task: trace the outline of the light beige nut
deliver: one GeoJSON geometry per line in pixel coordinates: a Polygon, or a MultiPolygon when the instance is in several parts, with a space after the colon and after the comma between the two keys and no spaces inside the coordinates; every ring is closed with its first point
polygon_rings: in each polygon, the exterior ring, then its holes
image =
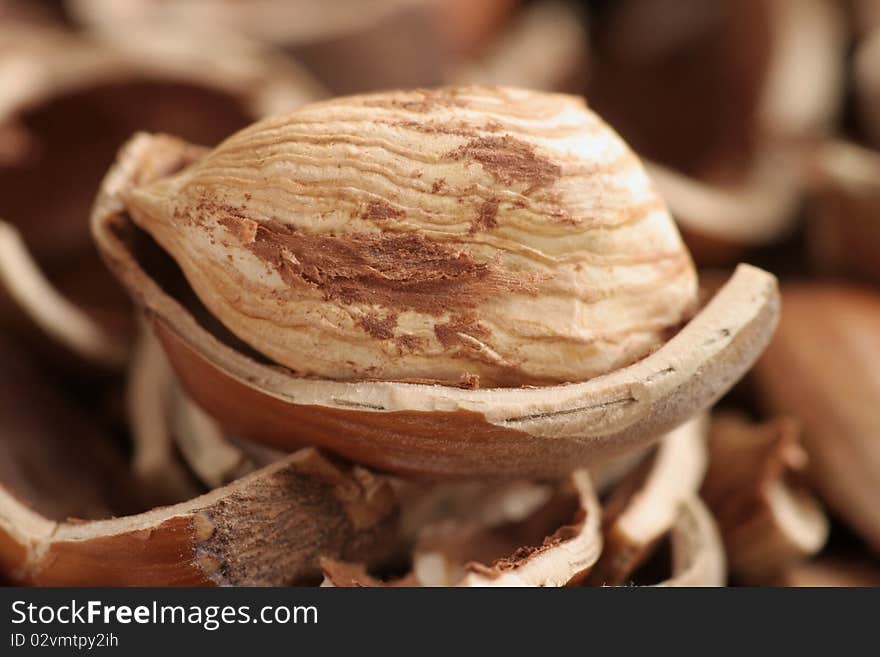
{"type": "Polygon", "coordinates": [[[465,87],[348,97],[311,105],[258,123],[232,137],[179,174],[126,190],[123,200],[131,217],[172,255],[207,308],[233,332],[269,358],[303,375],[334,379],[424,379],[452,384],[476,376],[485,387],[583,381],[634,362],[659,347],[693,310],[696,291],[695,270],[661,199],[656,195],[636,155],[577,98],[505,88],[465,87]]]}

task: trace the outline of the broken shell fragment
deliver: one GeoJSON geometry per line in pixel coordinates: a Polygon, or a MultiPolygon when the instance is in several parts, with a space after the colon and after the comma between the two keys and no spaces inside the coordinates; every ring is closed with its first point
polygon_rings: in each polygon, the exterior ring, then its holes
{"type": "MultiPolygon", "coordinates": [[[[538,506],[518,518],[493,522],[487,518],[459,516],[430,524],[422,529],[412,557],[412,571],[401,578],[383,581],[371,575],[362,564],[325,560],[322,564],[326,586],[563,586],[580,582],[587,574],[601,552],[600,508],[587,472],[581,469],[570,475],[538,506]]],[[[521,497],[522,490],[515,487],[505,491],[516,500],[521,497]]]]}
{"type": "Polygon", "coordinates": [[[179,385],[162,347],[149,327],[145,323],[130,358],[126,390],[126,412],[132,440],[132,471],[141,483],[152,492],[155,504],[169,504],[194,497],[208,489],[220,487],[287,455],[255,443],[243,444],[224,433],[219,425],[189,398],[179,385]]]}
{"type": "Polygon", "coordinates": [[[756,117],[760,137],[779,143],[809,141],[829,135],[843,104],[846,71],[845,64],[848,32],[847,16],[836,0],[804,0],[794,3],[784,0],[769,0],[773,31],[772,35],[773,49],[756,117]]]}
{"type": "Polygon", "coordinates": [[[137,514],[151,495],[129,472],[121,450],[99,426],[53,387],[51,378],[27,361],[18,349],[3,340],[0,345],[4,367],[0,373],[0,579],[19,584],[48,585],[200,585],[223,584],[277,585],[318,581],[320,556],[369,561],[387,550],[395,533],[397,507],[390,483],[359,468],[344,467],[307,448],[230,485],[189,501],[137,514]]]}
{"type": "Polygon", "coordinates": [[[767,0],[673,0],[621,0],[610,5],[596,33],[589,84],[591,104],[622,134],[638,153],[690,176],[703,176],[721,163],[742,165],[754,143],[754,121],[772,53],[772,20],[767,0]]]}
{"type": "Polygon", "coordinates": [[[451,520],[480,527],[488,527],[515,523],[524,519],[546,503],[554,493],[552,485],[520,480],[512,481],[420,482],[398,479],[393,481],[396,493],[401,505],[400,530],[402,544],[411,549],[423,528],[451,520]]]}
{"type": "Polygon", "coordinates": [[[132,445],[131,467],[134,475],[148,489],[155,504],[169,504],[192,498],[204,491],[178,456],[173,430],[168,419],[168,408],[174,381],[173,371],[165,356],[161,346],[149,326],[144,325],[132,351],[127,373],[125,408],[132,445]]]}
{"type": "Polygon", "coordinates": [[[321,556],[350,560],[367,560],[383,550],[394,527],[395,505],[389,484],[359,469],[346,471],[311,449],[305,449],[229,485],[192,500],[138,515],[90,522],[56,523],[30,510],[0,486],[0,574],[19,584],[66,586],[84,585],[97,586],[202,586],[225,585],[277,586],[318,581],[321,556]]]}
{"type": "MultiPolygon", "coordinates": [[[[643,360],[583,383],[536,388],[465,389],[405,381],[341,381],[303,378],[267,362],[221,330],[204,310],[183,306],[175,295],[181,280],[153,279],[159,272],[137,246],[146,239],[126,211],[133,189],[161,190],[163,184],[182,182],[171,174],[183,170],[193,175],[202,169],[185,167],[202,158],[203,152],[170,138],[139,135],[130,142],[106,178],[93,213],[93,233],[107,263],[146,312],[189,395],[231,434],[288,450],[304,444],[322,445],[357,462],[400,473],[452,477],[494,476],[521,477],[558,476],[650,442],[714,402],[752,365],[773,332],[779,305],[774,277],[743,265],[713,300],[672,339],[643,360]]],[[[212,246],[208,233],[194,225],[187,228],[197,244],[222,255],[222,242],[239,239],[220,226],[212,246]]],[[[249,271],[259,278],[273,273],[262,264],[249,271]]],[[[361,334],[369,350],[377,349],[371,338],[361,334]]],[[[233,248],[233,252],[247,258],[247,248],[233,248]]],[[[453,171],[462,165],[451,161],[453,171]]]]}
{"type": "Polygon", "coordinates": [[[123,367],[127,357],[126,343],[115,335],[105,330],[95,318],[62,294],[45,275],[35,262],[17,229],[7,222],[0,220],[0,315],[8,316],[10,321],[19,321],[26,326],[18,327],[18,332],[35,334],[46,337],[50,344],[59,346],[62,352],[106,370],[117,370],[123,367]]]}
{"type": "Polygon", "coordinates": [[[795,419],[783,417],[758,425],[736,415],[721,415],[713,418],[709,444],[710,465],[702,491],[702,495],[718,523],[724,542],[729,568],[742,582],[750,584],[770,584],[793,565],[819,552],[828,538],[829,524],[822,508],[802,480],[808,458],[798,441],[799,427],[795,419]]]}
{"type": "Polygon", "coordinates": [[[714,0],[706,3],[699,0],[622,0],[612,5],[597,37],[595,67],[590,96],[593,105],[642,155],[686,175],[715,183],[729,181],[750,168],[751,156],[763,147],[826,135],[840,106],[846,42],[845,15],[837,0],[714,0]]]}
{"type": "MultiPolygon", "coordinates": [[[[218,424],[199,407],[175,384],[170,400],[169,423],[175,437],[177,446],[184,461],[203,484],[209,488],[213,488],[225,485],[259,468],[257,460],[229,439],[218,424]]],[[[270,459],[261,465],[266,465],[275,459],[270,459]]]]}
{"type": "Polygon", "coordinates": [[[581,469],[573,473],[559,491],[531,515],[520,521],[493,527],[449,523],[427,528],[422,533],[413,557],[413,573],[423,586],[563,586],[580,582],[594,565],[602,549],[600,526],[601,510],[587,472],[581,469]]]}
{"type": "Polygon", "coordinates": [[[856,531],[875,552],[880,552],[880,516],[877,512],[877,500],[880,495],[880,444],[878,440],[880,385],[876,367],[880,353],[880,295],[871,289],[840,283],[804,283],[787,285],[783,290],[784,313],[776,336],[753,372],[759,401],[767,413],[794,415],[803,425],[802,442],[809,456],[809,476],[824,502],[856,531]]]}
{"type": "MultiPolygon", "coordinates": [[[[425,527],[413,555],[413,568],[404,575],[387,578],[377,577],[363,564],[324,558],[321,563],[325,579],[321,586],[348,587],[478,586],[549,586],[574,585],[592,581],[591,574],[598,556],[604,548],[599,523],[587,525],[592,529],[576,540],[558,541],[559,537],[567,535],[582,524],[583,509],[577,513],[581,517],[573,527],[562,527],[538,544],[547,529],[563,522],[571,510],[566,510],[564,486],[541,505],[516,521],[499,524],[485,524],[461,517],[448,519],[425,527]]],[[[663,538],[665,542],[662,554],[652,555],[663,575],[658,583],[639,582],[642,586],[722,586],[725,582],[725,559],[719,535],[711,515],[697,496],[691,493],[679,500],[663,538]]],[[[593,497],[585,511],[598,517],[599,508],[593,497]]]]}
{"type": "Polygon", "coordinates": [[[603,523],[604,547],[599,561],[590,573],[589,582],[593,585],[623,585],[649,555],[658,541],[669,532],[679,516],[681,505],[698,492],[706,467],[706,449],[705,445],[708,417],[704,415],[693,419],[665,436],[648,462],[615,487],[609,498],[603,505],[603,523]]]}
{"type": "Polygon", "coordinates": [[[671,529],[669,537],[671,550],[671,576],[655,586],[666,587],[724,586],[726,582],[726,561],[721,539],[715,522],[710,512],[698,496],[692,496],[681,505],[677,518],[671,529]]]}
{"type": "Polygon", "coordinates": [[[713,587],[724,586],[726,582],[726,560],[720,536],[712,515],[698,495],[691,495],[684,499],[677,509],[673,523],[666,534],[654,545],[645,562],[630,578],[629,584],[636,586],[665,587],[713,587]]]}

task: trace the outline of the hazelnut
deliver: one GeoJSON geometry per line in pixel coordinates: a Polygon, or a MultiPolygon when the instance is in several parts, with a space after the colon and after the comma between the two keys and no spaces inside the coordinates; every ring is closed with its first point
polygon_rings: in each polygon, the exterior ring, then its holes
{"type": "Polygon", "coordinates": [[[742,264],[699,313],[682,327],[695,300],[693,267],[669,218],[638,163],[616,136],[573,98],[515,90],[466,88],[389,94],[342,99],[255,125],[226,141],[211,154],[171,137],[140,134],[130,140],[105,178],[92,214],[92,231],[103,258],[143,310],[187,393],[231,434],[287,451],[313,444],[375,468],[421,477],[556,477],[650,443],[715,402],[747,371],[767,344],[778,318],[778,291],[774,276],[742,264]],[[497,197],[498,207],[487,226],[477,211],[497,197]],[[624,161],[602,174],[616,151],[624,161]],[[176,259],[181,268],[172,267],[157,243],[176,259]],[[181,269],[204,304],[189,293],[181,269]]]}
{"type": "Polygon", "coordinates": [[[619,138],[577,98],[505,88],[468,87],[347,97],[315,104],[253,124],[177,174],[126,190],[124,203],[133,220],[174,257],[202,302],[227,328],[264,355],[302,375],[333,379],[427,380],[452,384],[476,376],[485,387],[539,385],[586,380],[632,363],[658,348],[690,315],[696,300],[696,277],[692,262],[666,209],[636,157],[619,138]]]}

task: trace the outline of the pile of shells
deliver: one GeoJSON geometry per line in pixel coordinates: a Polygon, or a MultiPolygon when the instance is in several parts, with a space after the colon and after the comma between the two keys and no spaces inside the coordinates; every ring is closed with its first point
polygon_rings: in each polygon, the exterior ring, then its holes
{"type": "Polygon", "coordinates": [[[845,11],[835,0],[623,0],[619,2],[384,0],[361,2],[81,0],[26,2],[0,0],[0,359],[0,581],[19,585],[194,586],[570,586],[875,585],[880,583],[880,414],[880,384],[873,365],[880,353],[880,226],[874,217],[880,196],[880,15],[868,1],[845,11]]]}

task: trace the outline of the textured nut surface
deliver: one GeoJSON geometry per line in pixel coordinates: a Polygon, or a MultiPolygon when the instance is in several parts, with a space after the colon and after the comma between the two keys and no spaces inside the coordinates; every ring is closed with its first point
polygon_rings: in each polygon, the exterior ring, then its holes
{"type": "Polygon", "coordinates": [[[340,98],[262,121],[230,137],[215,150],[174,176],[128,190],[124,198],[130,216],[176,259],[201,300],[229,329],[268,357],[302,374],[337,379],[424,379],[443,382],[508,386],[585,380],[633,362],[660,346],[686,317],[695,299],[696,277],[690,259],[661,199],[654,191],[637,157],[577,98],[501,88],[464,87],[340,98]]]}

